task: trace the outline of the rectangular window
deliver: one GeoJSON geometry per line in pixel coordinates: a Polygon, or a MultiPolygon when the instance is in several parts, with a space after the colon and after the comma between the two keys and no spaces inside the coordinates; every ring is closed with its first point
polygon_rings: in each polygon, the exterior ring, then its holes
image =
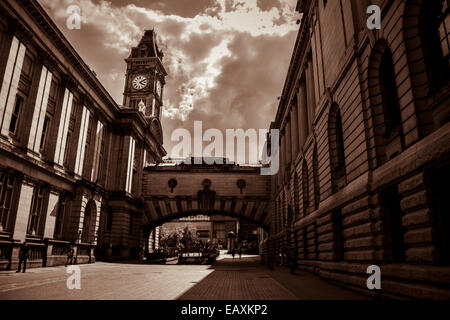
{"type": "Polygon", "coordinates": [[[44,202],[44,185],[39,185],[34,188],[31,211],[29,220],[27,233],[31,235],[39,235],[40,230],[39,229],[39,225],[40,219],[42,215],[44,202]]]}
{"type": "Polygon", "coordinates": [[[23,98],[18,95],[17,94],[16,99],[11,117],[11,120],[9,128],[9,132],[12,134],[15,134],[18,126],[18,124],[20,113],[23,103],[23,98]]]}
{"type": "Polygon", "coordinates": [[[402,212],[400,203],[401,201],[401,197],[398,191],[398,187],[395,186],[381,193],[381,203],[383,210],[384,223],[385,227],[384,232],[386,247],[388,254],[386,258],[390,263],[400,263],[405,261],[404,229],[402,223],[403,212],[402,212]]]}
{"type": "Polygon", "coordinates": [[[103,134],[101,140],[100,152],[99,153],[98,165],[97,180],[99,180],[99,182],[103,182],[103,171],[105,151],[106,145],[105,138],[105,134],[103,134]]]}
{"type": "Polygon", "coordinates": [[[9,231],[9,223],[11,211],[11,207],[14,193],[14,188],[15,180],[13,176],[4,174],[5,173],[0,172],[0,231],[9,231]]]}
{"type": "Polygon", "coordinates": [[[42,152],[44,149],[46,142],[47,137],[47,133],[49,129],[50,119],[49,117],[46,117],[44,121],[41,137],[40,144],[40,151],[42,152]]]}
{"type": "Polygon", "coordinates": [[[64,161],[63,163],[65,167],[68,167],[69,163],[69,159],[68,157],[70,153],[70,149],[71,137],[71,132],[69,132],[67,133],[66,144],[64,150],[65,150],[64,155],[64,161]]]}
{"type": "Polygon", "coordinates": [[[31,56],[28,54],[27,53],[24,57],[21,76],[25,76],[28,80],[30,78],[33,64],[33,60],[31,56]]]}

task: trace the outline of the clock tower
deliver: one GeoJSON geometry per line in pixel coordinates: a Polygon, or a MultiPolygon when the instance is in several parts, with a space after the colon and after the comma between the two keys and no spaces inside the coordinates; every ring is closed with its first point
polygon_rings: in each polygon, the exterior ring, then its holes
{"type": "Polygon", "coordinates": [[[123,104],[125,108],[137,109],[143,113],[146,117],[155,117],[159,119],[161,114],[163,89],[165,82],[165,77],[167,74],[162,63],[163,57],[163,53],[159,50],[156,39],[156,34],[154,30],[146,30],[142,38],[137,46],[132,48],[130,56],[126,59],[127,67],[123,104]]]}

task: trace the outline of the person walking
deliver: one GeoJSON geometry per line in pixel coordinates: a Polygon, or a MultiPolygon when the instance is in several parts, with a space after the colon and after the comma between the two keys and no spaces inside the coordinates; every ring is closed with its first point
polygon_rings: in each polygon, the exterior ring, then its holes
{"type": "Polygon", "coordinates": [[[242,246],[240,246],[238,251],[239,257],[240,260],[242,257],[242,246]]]}
{"type": "Polygon", "coordinates": [[[72,245],[71,245],[67,253],[67,257],[66,266],[69,264],[72,265],[73,263],[74,250],[72,245]]]}
{"type": "Polygon", "coordinates": [[[19,259],[18,270],[15,272],[19,273],[21,270],[22,262],[23,264],[23,273],[27,272],[26,271],[26,268],[27,260],[29,256],[30,247],[28,245],[26,241],[24,241],[22,245],[20,247],[19,255],[19,259]]]}
{"type": "Polygon", "coordinates": [[[235,248],[233,247],[231,252],[233,260],[235,257],[235,248]]]}

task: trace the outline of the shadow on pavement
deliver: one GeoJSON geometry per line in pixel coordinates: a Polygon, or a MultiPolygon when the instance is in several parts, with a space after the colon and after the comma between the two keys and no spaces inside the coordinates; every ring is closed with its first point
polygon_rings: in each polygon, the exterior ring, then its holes
{"type": "Polygon", "coordinates": [[[216,261],[209,269],[215,270],[187,291],[177,298],[180,300],[295,300],[299,299],[304,300],[366,300],[368,297],[326,281],[321,279],[317,276],[306,272],[297,270],[295,274],[291,274],[288,268],[278,267],[274,270],[270,270],[262,266],[258,256],[231,259],[227,257],[216,261]]]}

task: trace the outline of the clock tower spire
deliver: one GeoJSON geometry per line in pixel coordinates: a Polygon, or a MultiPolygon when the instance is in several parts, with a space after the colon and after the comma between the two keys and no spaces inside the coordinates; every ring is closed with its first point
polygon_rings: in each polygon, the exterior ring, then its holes
{"type": "Polygon", "coordinates": [[[162,63],[163,57],[162,51],[158,48],[155,31],[153,30],[145,30],[144,34],[137,46],[132,48],[130,56],[125,60],[127,64],[127,68],[123,103],[124,107],[139,110],[147,117],[155,117],[160,119],[162,103],[163,88],[165,84],[165,77],[167,73],[162,63]]]}

